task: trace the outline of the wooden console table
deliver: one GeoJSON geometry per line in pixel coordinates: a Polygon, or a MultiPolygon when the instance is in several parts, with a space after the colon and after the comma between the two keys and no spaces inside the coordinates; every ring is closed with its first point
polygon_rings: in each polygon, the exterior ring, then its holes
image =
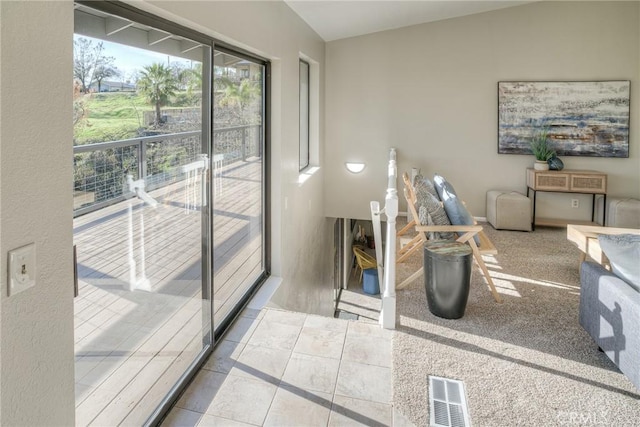
{"type": "Polygon", "coordinates": [[[605,220],[606,210],[606,199],[607,175],[601,172],[584,170],[540,171],[532,168],[528,168],[526,177],[527,187],[527,198],[531,189],[533,193],[533,201],[532,230],[535,230],[536,216],[536,196],[538,191],[547,192],[577,193],[588,194],[592,194],[592,216],[591,221],[594,222],[595,217],[596,195],[601,195],[604,197],[603,204],[603,225],[605,220]]]}

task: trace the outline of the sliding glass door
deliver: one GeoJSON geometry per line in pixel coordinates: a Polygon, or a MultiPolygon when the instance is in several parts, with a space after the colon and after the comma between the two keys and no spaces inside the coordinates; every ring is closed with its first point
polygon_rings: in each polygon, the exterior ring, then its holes
{"type": "Polygon", "coordinates": [[[142,425],[156,409],[195,362],[212,345],[212,328],[210,214],[210,69],[211,47],[197,40],[149,27],[84,6],[78,6],[75,11],[74,64],[74,240],[77,256],[77,296],[75,300],[76,412],[77,425],[142,425]]]}
{"type": "Polygon", "coordinates": [[[75,7],[73,184],[74,246],[76,256],[75,341],[76,419],[78,425],[140,425],[158,420],[212,349],[215,336],[222,333],[267,272],[266,232],[265,107],[267,62],[216,44],[215,40],[127,6],[111,2],[83,2],[75,7]]]}
{"type": "Polygon", "coordinates": [[[265,137],[264,124],[265,68],[264,64],[233,51],[216,49],[214,53],[214,80],[213,185],[213,224],[214,260],[213,264],[214,302],[214,317],[216,325],[223,325],[224,321],[244,298],[265,271],[264,201],[265,197],[265,137]]]}

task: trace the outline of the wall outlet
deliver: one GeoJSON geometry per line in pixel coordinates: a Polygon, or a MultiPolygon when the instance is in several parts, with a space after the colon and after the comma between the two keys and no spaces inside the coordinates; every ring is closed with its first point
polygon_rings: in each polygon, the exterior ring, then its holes
{"type": "Polygon", "coordinates": [[[574,208],[578,208],[579,206],[579,199],[571,199],[571,207],[574,208]]]}

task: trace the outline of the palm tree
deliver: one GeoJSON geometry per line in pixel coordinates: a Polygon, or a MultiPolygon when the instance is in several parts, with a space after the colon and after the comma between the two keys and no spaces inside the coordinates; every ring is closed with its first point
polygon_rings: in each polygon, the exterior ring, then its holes
{"type": "Polygon", "coordinates": [[[197,91],[201,91],[202,87],[202,63],[196,63],[195,67],[183,70],[181,74],[182,79],[186,81],[186,89],[189,96],[192,96],[193,92],[197,91]]]}
{"type": "Polygon", "coordinates": [[[174,96],[175,92],[178,88],[178,82],[174,74],[170,68],[160,63],[154,63],[154,64],[143,67],[138,84],[138,90],[148,99],[146,100],[155,106],[156,118],[155,122],[156,126],[160,125],[162,121],[161,114],[161,107],[165,105],[169,102],[170,97],[174,96]]]}
{"type": "Polygon", "coordinates": [[[258,99],[261,93],[261,87],[258,82],[247,79],[243,79],[239,84],[223,77],[219,79],[219,81],[224,89],[223,90],[223,97],[220,101],[221,106],[234,106],[239,108],[239,118],[243,123],[250,119],[245,116],[245,109],[257,99],[258,99]]]}

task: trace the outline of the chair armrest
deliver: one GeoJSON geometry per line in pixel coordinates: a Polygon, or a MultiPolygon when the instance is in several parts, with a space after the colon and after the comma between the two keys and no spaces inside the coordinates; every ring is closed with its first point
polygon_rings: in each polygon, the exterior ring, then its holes
{"type": "Polygon", "coordinates": [[[483,228],[479,225],[418,225],[415,227],[416,231],[438,231],[459,232],[474,232],[479,233],[483,228]]]}

